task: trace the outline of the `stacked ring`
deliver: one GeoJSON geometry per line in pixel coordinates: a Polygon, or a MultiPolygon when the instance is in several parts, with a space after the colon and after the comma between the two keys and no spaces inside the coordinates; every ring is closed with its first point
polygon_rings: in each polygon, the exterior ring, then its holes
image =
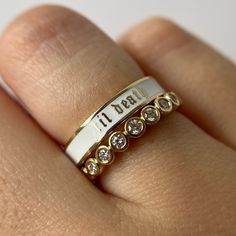
{"type": "Polygon", "coordinates": [[[158,96],[148,104],[143,107],[138,111],[139,115],[132,116],[125,120],[122,130],[115,131],[111,132],[109,136],[106,144],[99,145],[96,149],[94,156],[87,159],[81,168],[81,169],[90,179],[94,179],[103,172],[105,166],[112,164],[115,159],[115,153],[124,151],[129,147],[129,138],[138,138],[142,136],[145,132],[146,126],[151,125],[157,124],[162,117],[172,112],[176,109],[181,105],[181,101],[177,95],[173,92],[167,92],[158,96]]]}
{"type": "Polygon", "coordinates": [[[114,160],[115,156],[114,152],[123,152],[128,148],[129,138],[137,138],[143,135],[147,125],[156,124],[164,114],[168,114],[180,106],[181,102],[175,93],[171,92],[165,93],[163,88],[159,85],[153,77],[147,76],[131,84],[120,92],[108,102],[99,109],[86,121],[82,125],[75,133],[68,143],[65,149],[66,153],[72,160],[90,179],[93,179],[100,174],[101,174],[105,166],[110,165],[114,160]],[[117,130],[115,129],[123,124],[124,122],[123,131],[117,130]],[[132,116],[140,112],[139,116],[132,116]],[[101,143],[107,141],[106,145],[101,143]]]}

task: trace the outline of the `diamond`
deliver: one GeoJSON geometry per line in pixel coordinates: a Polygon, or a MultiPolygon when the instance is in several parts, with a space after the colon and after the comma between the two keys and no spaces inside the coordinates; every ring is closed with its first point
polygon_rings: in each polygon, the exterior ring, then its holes
{"type": "Polygon", "coordinates": [[[139,137],[144,133],[145,129],[145,124],[143,120],[141,118],[137,117],[133,117],[128,120],[127,121],[125,125],[125,129],[127,133],[133,137],[139,137]]]}
{"type": "Polygon", "coordinates": [[[158,102],[160,106],[160,107],[164,109],[168,109],[170,107],[169,102],[165,99],[161,98],[161,100],[160,98],[158,102]]]}
{"type": "Polygon", "coordinates": [[[88,174],[95,176],[99,174],[100,170],[99,166],[98,165],[94,160],[95,159],[90,158],[92,159],[88,159],[85,164],[85,166],[88,172],[88,174]]]}
{"type": "Polygon", "coordinates": [[[180,104],[180,102],[177,96],[174,92],[169,92],[168,94],[167,92],[167,97],[169,97],[171,101],[174,105],[179,106],[180,104]]]}
{"type": "Polygon", "coordinates": [[[119,131],[115,132],[111,135],[109,139],[109,143],[112,148],[117,151],[122,151],[126,149],[128,145],[128,140],[126,136],[123,132],[119,131]]]}
{"type": "Polygon", "coordinates": [[[114,158],[114,156],[111,150],[106,146],[102,146],[98,147],[98,148],[96,152],[96,158],[100,164],[106,165],[111,164],[114,158]]]}
{"type": "Polygon", "coordinates": [[[141,115],[147,124],[153,124],[157,123],[160,119],[160,113],[158,109],[155,106],[149,105],[145,107],[144,107],[141,112],[141,115]]]}
{"type": "Polygon", "coordinates": [[[157,107],[164,113],[167,113],[171,111],[173,107],[171,101],[164,97],[158,97],[154,102],[157,107]]]}
{"type": "Polygon", "coordinates": [[[176,103],[177,101],[177,99],[175,95],[171,93],[168,94],[168,95],[171,99],[172,101],[176,103]]]}

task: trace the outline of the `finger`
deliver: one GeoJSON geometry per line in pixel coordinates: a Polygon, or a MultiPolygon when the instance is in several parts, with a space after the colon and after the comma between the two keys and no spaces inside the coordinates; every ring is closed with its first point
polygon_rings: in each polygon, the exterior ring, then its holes
{"type": "Polygon", "coordinates": [[[122,38],[121,43],[126,50],[132,55],[143,69],[147,73],[158,77],[163,85],[170,89],[175,89],[185,101],[183,107],[183,112],[208,132],[218,139],[233,147],[236,147],[236,124],[235,126],[236,112],[235,106],[236,100],[236,69],[234,65],[207,45],[177,26],[173,23],[167,20],[155,18],[144,22],[134,28],[122,38]]]}
{"type": "Polygon", "coordinates": [[[24,14],[14,21],[6,30],[0,40],[0,69],[4,79],[17,95],[31,114],[47,132],[51,134],[59,143],[64,145],[72,135],[78,128],[94,111],[127,85],[143,75],[138,66],[106,36],[96,27],[89,22],[83,17],[72,11],[64,8],[51,6],[46,6],[34,9],[24,14]]]}
{"type": "Polygon", "coordinates": [[[57,145],[48,138],[48,137],[29,116],[24,113],[1,89],[0,92],[0,122],[1,126],[0,133],[0,216],[1,225],[0,230],[0,235],[34,235],[36,232],[40,235],[87,235],[87,231],[95,235],[95,229],[91,228],[91,222],[97,223],[96,232],[110,232],[109,224],[104,228],[103,220],[107,219],[110,223],[114,225],[109,215],[113,214],[113,219],[116,219],[114,208],[110,202],[109,198],[93,187],[61,152],[57,145]],[[92,207],[94,212],[89,211],[92,207]]]}
{"type": "Polygon", "coordinates": [[[71,136],[78,128],[82,121],[88,118],[93,111],[126,85],[142,75],[141,71],[137,65],[118,48],[114,47],[114,43],[99,30],[81,16],[74,12],[65,8],[45,6],[28,12],[14,21],[7,29],[0,40],[0,50],[2,55],[0,57],[1,64],[0,69],[6,82],[10,85],[32,114],[47,131],[60,142],[65,144],[71,136]],[[104,87],[109,87],[109,90],[104,91],[104,87]],[[12,69],[13,64],[16,68],[12,69]]]}
{"type": "MultiPolygon", "coordinates": [[[[1,39],[0,54],[1,70],[7,83],[14,89],[27,106],[32,114],[47,131],[60,142],[64,144],[75,130],[99,107],[112,97],[120,90],[143,75],[138,66],[112,41],[91,23],[81,16],[67,9],[56,7],[41,7],[27,13],[16,20],[7,30],[1,39]]],[[[166,186],[169,181],[164,176],[170,174],[169,170],[174,170],[180,160],[188,166],[186,176],[192,172],[192,163],[186,160],[199,152],[192,148],[199,142],[198,148],[205,147],[206,141],[213,145],[213,150],[217,150],[214,139],[201,137],[206,135],[181,115],[177,114],[166,120],[166,125],[160,124],[164,129],[153,128],[153,133],[149,134],[141,141],[137,142],[136,146],[119,159],[102,175],[101,184],[105,191],[112,193],[119,197],[133,201],[145,203],[155,202],[159,200],[153,197],[153,193],[158,195],[162,184],[166,186]],[[173,156],[173,161],[166,165],[164,161],[173,156]],[[145,169],[141,168],[145,162],[145,169]],[[160,181],[157,186],[156,180],[160,181]]],[[[220,154],[226,149],[220,146],[220,154]]],[[[215,158],[216,164],[219,164],[220,158],[215,158]]],[[[202,160],[201,166],[205,157],[197,156],[202,160]]],[[[227,176],[233,174],[229,172],[227,176]]]]}

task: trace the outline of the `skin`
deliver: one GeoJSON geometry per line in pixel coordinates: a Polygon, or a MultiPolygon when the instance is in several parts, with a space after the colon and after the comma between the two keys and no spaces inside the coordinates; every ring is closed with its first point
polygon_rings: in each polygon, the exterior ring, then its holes
{"type": "Polygon", "coordinates": [[[1,89],[0,96],[0,234],[5,236],[12,235],[23,236],[42,235],[159,235],[163,236],[236,235],[236,108],[236,69],[233,64],[213,49],[167,19],[153,18],[138,25],[132,29],[119,40],[120,47],[94,25],[81,15],[66,8],[55,6],[41,6],[25,13],[12,22],[0,37],[0,71],[5,81],[16,94],[26,110],[14,101],[1,89]],[[184,103],[181,109],[148,130],[143,137],[132,142],[128,150],[117,157],[115,163],[107,169],[94,185],[83,175],[65,155],[59,146],[64,145],[73,133],[94,111],[127,85],[146,74],[155,76],[160,84],[168,90],[173,90],[183,99],[184,103]]]}

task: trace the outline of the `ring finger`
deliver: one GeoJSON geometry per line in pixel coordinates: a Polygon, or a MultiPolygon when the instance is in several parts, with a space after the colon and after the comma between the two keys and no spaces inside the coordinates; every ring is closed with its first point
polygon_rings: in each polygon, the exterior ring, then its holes
{"type": "MultiPolygon", "coordinates": [[[[76,13],[64,8],[47,6],[35,9],[19,17],[5,32],[0,41],[0,69],[6,82],[10,85],[26,106],[32,115],[46,131],[52,135],[63,146],[88,116],[127,85],[144,75],[135,62],[111,40],[95,26],[86,19],[76,13]]],[[[208,143],[210,150],[214,150],[218,144],[198,128],[190,120],[177,113],[166,119],[159,127],[155,128],[146,136],[136,142],[136,148],[126,152],[123,157],[104,173],[101,180],[102,187],[107,191],[129,200],[146,202],[153,199],[153,194],[162,195],[162,188],[168,188],[174,183],[168,180],[175,176],[180,176],[180,168],[179,163],[190,162],[187,168],[186,175],[192,172],[192,165],[197,159],[203,165],[206,158],[204,148],[193,149],[193,143],[203,147],[208,143]],[[147,149],[145,142],[149,144],[147,149]],[[156,180],[160,182],[156,186],[156,180]],[[145,190],[148,194],[143,195],[145,190]]],[[[219,148],[219,154],[225,148],[219,148]]],[[[180,184],[180,178],[174,179],[180,184]]]]}

